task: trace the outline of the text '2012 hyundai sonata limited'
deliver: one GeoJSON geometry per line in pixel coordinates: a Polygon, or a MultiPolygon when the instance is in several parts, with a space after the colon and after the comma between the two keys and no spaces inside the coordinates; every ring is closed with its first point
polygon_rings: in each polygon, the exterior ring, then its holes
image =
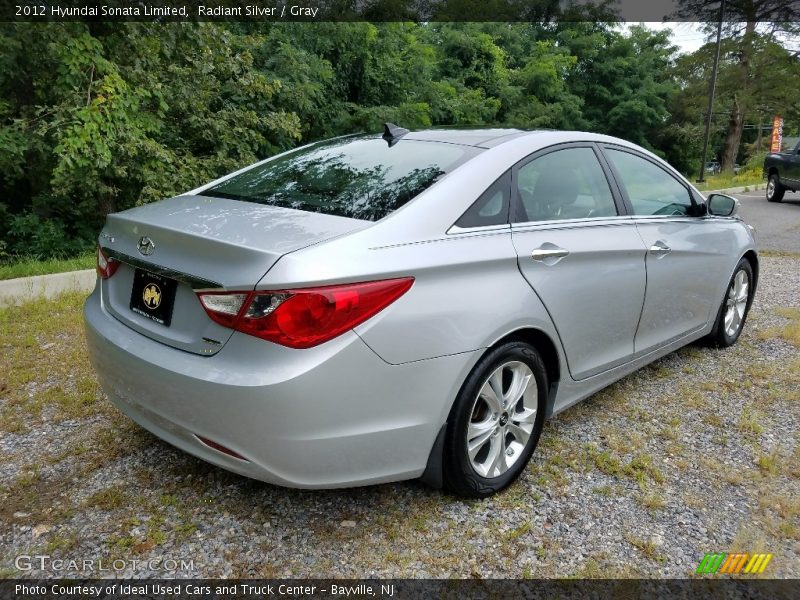
{"type": "Polygon", "coordinates": [[[758,262],[752,231],[736,216],[737,200],[723,195],[701,196],[680,174],[650,152],[623,140],[591,133],[498,129],[409,131],[387,123],[383,134],[350,136],[316,143],[278,155],[180,196],[109,215],[98,240],[98,285],[84,306],[89,352],[106,394],[129,417],[173,445],[231,471],[284,486],[320,489],[419,478],[465,496],[487,496],[510,484],[525,467],[537,443],[544,420],[651,361],[701,337],[727,347],[739,337],[757,284],[758,262]]]}

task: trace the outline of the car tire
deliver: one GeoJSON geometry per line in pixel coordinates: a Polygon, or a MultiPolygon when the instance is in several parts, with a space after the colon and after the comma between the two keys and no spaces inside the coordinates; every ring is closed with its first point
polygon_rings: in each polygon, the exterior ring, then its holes
{"type": "Polygon", "coordinates": [[[487,497],[509,486],[525,468],[538,442],[543,426],[548,384],[545,366],[537,350],[524,342],[511,341],[494,348],[483,357],[473,369],[465,381],[452,408],[448,422],[443,453],[444,487],[458,496],[477,498],[487,497]]]}
{"type": "Polygon", "coordinates": [[[736,343],[742,331],[753,299],[754,288],[753,269],[748,259],[741,259],[737,266],[726,289],[725,295],[718,312],[714,326],[707,339],[710,344],[719,347],[729,347],[736,343]]]}
{"type": "Polygon", "coordinates": [[[781,184],[778,174],[771,174],[769,177],[766,189],[766,199],[770,202],[781,202],[787,189],[781,184]]]}

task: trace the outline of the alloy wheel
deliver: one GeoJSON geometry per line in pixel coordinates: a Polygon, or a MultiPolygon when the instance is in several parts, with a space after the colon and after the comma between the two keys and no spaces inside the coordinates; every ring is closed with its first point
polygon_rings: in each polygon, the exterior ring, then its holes
{"type": "Polygon", "coordinates": [[[746,271],[742,269],[737,272],[729,288],[726,300],[726,310],[724,321],[725,333],[730,337],[736,336],[743,322],[749,293],[749,277],[746,271]]]}
{"type": "Polygon", "coordinates": [[[503,475],[520,459],[534,429],[537,414],[538,390],[535,377],[529,366],[519,361],[510,361],[497,368],[483,384],[472,408],[466,439],[467,453],[472,467],[476,473],[485,478],[493,478],[503,475]]]}

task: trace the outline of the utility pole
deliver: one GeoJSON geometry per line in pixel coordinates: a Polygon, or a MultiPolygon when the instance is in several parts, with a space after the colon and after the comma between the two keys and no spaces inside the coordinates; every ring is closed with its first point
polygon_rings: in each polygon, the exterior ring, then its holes
{"type": "Polygon", "coordinates": [[[710,130],[717,75],[721,48],[721,35],[722,25],[724,18],[725,0],[721,0],[719,19],[717,30],[716,49],[710,85],[706,124],[705,128],[704,143],[698,179],[696,181],[700,183],[704,182],[705,168],[710,134],[710,130]]]}

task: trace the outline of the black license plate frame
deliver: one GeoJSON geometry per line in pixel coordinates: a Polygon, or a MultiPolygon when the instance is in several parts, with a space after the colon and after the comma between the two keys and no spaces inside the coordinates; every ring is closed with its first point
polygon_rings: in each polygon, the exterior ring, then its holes
{"type": "Polygon", "coordinates": [[[166,327],[170,327],[172,318],[178,281],[136,267],[134,274],[129,309],[136,314],[166,327]]]}

